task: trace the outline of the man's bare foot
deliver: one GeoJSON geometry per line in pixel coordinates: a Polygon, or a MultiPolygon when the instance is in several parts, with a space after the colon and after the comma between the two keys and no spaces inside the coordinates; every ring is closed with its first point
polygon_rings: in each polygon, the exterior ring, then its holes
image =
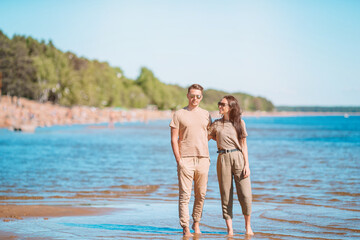
{"type": "Polygon", "coordinates": [[[186,237],[191,237],[194,235],[192,234],[191,233],[189,227],[184,227],[183,230],[183,236],[186,237]]]}
{"type": "Polygon", "coordinates": [[[226,224],[227,228],[228,236],[231,237],[233,236],[233,231],[232,220],[231,218],[229,219],[225,219],[226,224]]]}
{"type": "Polygon", "coordinates": [[[192,228],[196,234],[201,234],[200,227],[199,226],[199,222],[194,222],[192,226],[192,228]]]}

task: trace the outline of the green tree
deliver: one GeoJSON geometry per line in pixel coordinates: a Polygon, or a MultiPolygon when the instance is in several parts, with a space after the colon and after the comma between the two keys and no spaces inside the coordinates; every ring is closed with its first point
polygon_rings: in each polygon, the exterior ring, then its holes
{"type": "Polygon", "coordinates": [[[2,94],[8,94],[12,96],[24,97],[32,99],[36,99],[39,92],[39,88],[36,82],[35,73],[36,73],[31,59],[28,54],[28,50],[26,44],[25,38],[20,36],[14,36],[11,42],[0,30],[0,70],[2,73],[3,81],[2,94]]]}
{"type": "MultiPolygon", "coordinates": [[[[6,94],[33,99],[40,101],[51,101],[65,106],[82,105],[101,107],[144,108],[150,104],[155,105],[160,109],[178,109],[184,107],[187,103],[186,93],[187,89],[177,85],[165,84],[156,77],[153,72],[145,67],[141,68],[140,74],[136,80],[126,78],[120,68],[111,66],[106,62],[101,62],[80,57],[73,53],[60,51],[56,48],[51,40],[47,43],[43,40],[39,42],[31,37],[15,36],[11,39],[0,31],[0,69],[3,79],[2,94],[6,94]]],[[[265,98],[257,97],[242,93],[232,93],[240,102],[241,109],[249,111],[261,110],[270,111],[274,109],[273,104],[265,98]]],[[[204,90],[204,97],[201,106],[208,110],[217,110],[217,103],[221,98],[229,93],[212,89],[204,90]]]]}
{"type": "Polygon", "coordinates": [[[136,84],[142,88],[142,89],[147,95],[149,99],[151,104],[157,105],[159,109],[165,109],[166,102],[163,100],[170,96],[169,95],[164,88],[165,85],[158,80],[150,70],[144,67],[141,70],[140,74],[136,81],[136,84]]]}

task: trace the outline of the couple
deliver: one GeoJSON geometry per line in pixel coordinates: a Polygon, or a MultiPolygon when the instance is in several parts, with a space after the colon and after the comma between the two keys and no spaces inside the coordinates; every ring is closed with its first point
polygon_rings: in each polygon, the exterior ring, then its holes
{"type": "Polygon", "coordinates": [[[233,235],[232,219],[233,215],[232,211],[233,201],[233,180],[234,178],[238,197],[240,202],[245,221],[246,234],[253,235],[250,223],[252,196],[249,176],[250,172],[248,158],[246,138],[247,134],[244,121],[241,118],[240,108],[237,100],[232,96],[226,96],[222,98],[218,105],[222,118],[217,120],[212,123],[210,113],[198,106],[202,99],[203,87],[197,84],[193,84],[188,89],[187,97],[189,102],[188,106],[175,112],[170,124],[171,130],[171,142],[173,151],[177,164],[179,188],[179,216],[184,236],[192,236],[189,226],[189,211],[188,206],[191,196],[192,184],[194,181],[194,186],[195,200],[193,208],[193,223],[192,228],[196,234],[201,234],[199,224],[202,214],[203,206],[207,188],[208,174],[210,163],[208,144],[208,140],[212,139],[216,141],[219,155],[217,161],[217,173],[221,198],[223,217],[225,220],[229,237],[233,235]]]}

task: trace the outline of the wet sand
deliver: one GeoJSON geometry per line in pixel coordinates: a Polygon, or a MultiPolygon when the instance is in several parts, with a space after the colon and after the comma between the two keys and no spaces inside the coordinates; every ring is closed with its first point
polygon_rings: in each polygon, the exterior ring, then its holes
{"type": "MultiPolygon", "coordinates": [[[[54,238],[69,239],[73,238],[82,239],[147,239],[182,239],[181,229],[178,223],[176,202],[140,201],[124,202],[118,202],[110,208],[83,208],[56,206],[30,206],[30,210],[25,210],[28,206],[24,205],[10,205],[9,211],[18,212],[17,216],[23,216],[25,220],[14,219],[8,222],[4,222],[0,234],[0,239],[38,238],[43,239],[54,238]],[[41,220],[36,218],[41,216],[41,220]],[[41,209],[41,213],[37,212],[41,209]]],[[[203,218],[202,228],[203,234],[196,239],[217,239],[226,237],[226,229],[220,217],[218,204],[210,203],[206,208],[209,214],[203,218]]],[[[246,239],[242,227],[237,226],[236,233],[233,239],[246,239]]],[[[241,218],[237,214],[235,224],[240,225],[238,222],[241,218]]],[[[1,216],[5,216],[2,210],[4,206],[1,206],[1,216]]]]}
{"type": "MultiPolygon", "coordinates": [[[[2,223],[0,238],[5,239],[31,238],[38,239],[170,239],[183,240],[177,216],[177,202],[147,201],[126,201],[117,203],[110,207],[119,209],[108,214],[104,214],[81,216],[53,217],[47,220],[32,218],[2,223]]],[[[255,236],[245,236],[244,222],[239,204],[234,204],[234,216],[233,221],[235,233],[233,239],[251,240],[264,239],[320,239],[324,240],[337,239],[351,239],[358,238],[360,233],[355,223],[350,223],[345,226],[341,224],[344,219],[335,219],[338,210],[330,208],[326,209],[317,207],[294,204],[279,204],[262,202],[264,203],[254,203],[254,210],[252,214],[252,223],[255,236]],[[323,214],[325,210],[327,217],[323,214]]],[[[204,213],[201,223],[202,234],[192,239],[226,239],[226,227],[221,215],[221,206],[220,201],[211,201],[207,200],[204,206],[204,213]]],[[[352,217],[356,222],[356,214],[350,215],[343,211],[348,217],[352,217]]]]}
{"type": "MultiPolygon", "coordinates": [[[[39,219],[46,221],[51,218],[55,218],[73,216],[84,216],[105,215],[120,209],[109,208],[87,207],[60,206],[53,205],[0,205],[0,217],[1,221],[5,223],[23,220],[27,221],[27,219],[39,219]]],[[[18,239],[19,236],[11,232],[0,231],[0,239],[18,239]]]]}
{"type": "Polygon", "coordinates": [[[5,222],[16,220],[22,220],[25,218],[43,218],[46,220],[50,217],[78,216],[82,216],[95,215],[105,214],[110,211],[113,211],[113,209],[106,208],[86,207],[61,206],[47,205],[0,205],[0,218],[5,222]]]}

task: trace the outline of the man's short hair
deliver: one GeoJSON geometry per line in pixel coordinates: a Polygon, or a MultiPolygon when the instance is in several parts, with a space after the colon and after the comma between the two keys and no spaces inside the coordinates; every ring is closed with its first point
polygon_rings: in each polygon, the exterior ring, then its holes
{"type": "Polygon", "coordinates": [[[201,91],[202,93],[203,91],[203,87],[201,85],[197,84],[192,84],[188,89],[188,93],[189,93],[191,89],[196,89],[201,91]]]}

